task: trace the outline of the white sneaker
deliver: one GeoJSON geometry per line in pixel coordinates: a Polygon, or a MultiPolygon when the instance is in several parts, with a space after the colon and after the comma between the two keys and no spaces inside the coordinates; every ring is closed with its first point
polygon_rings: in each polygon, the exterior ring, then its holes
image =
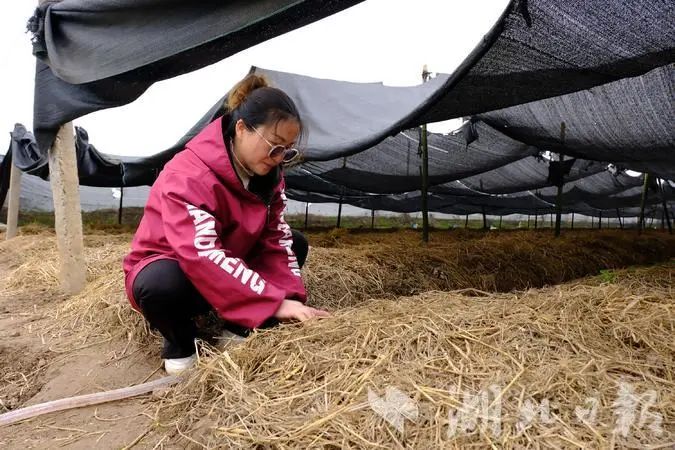
{"type": "Polygon", "coordinates": [[[221,335],[215,339],[221,342],[230,342],[234,343],[241,342],[245,341],[245,337],[239,335],[232,332],[228,330],[225,329],[221,331],[221,335]]]}
{"type": "Polygon", "coordinates": [[[183,358],[165,359],[164,362],[165,371],[170,375],[178,375],[186,370],[191,368],[195,366],[197,361],[197,356],[198,355],[194,354],[183,358]]]}

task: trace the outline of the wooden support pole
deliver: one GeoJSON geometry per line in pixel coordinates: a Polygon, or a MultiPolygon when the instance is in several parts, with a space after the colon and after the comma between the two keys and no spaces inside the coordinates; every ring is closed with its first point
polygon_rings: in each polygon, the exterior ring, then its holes
{"type": "Polygon", "coordinates": [[[304,225],[304,230],[306,231],[308,227],[308,223],[309,207],[309,202],[306,202],[305,212],[304,225]]]}
{"type": "MultiPolygon", "coordinates": [[[[341,217],[343,201],[344,194],[345,190],[345,186],[343,185],[340,190],[340,196],[338,208],[338,212],[336,228],[340,228],[341,226],[341,217]]],[[[347,157],[343,157],[343,163],[342,167],[346,169],[347,163],[347,157]]]]}
{"type": "Polygon", "coordinates": [[[662,202],[662,213],[665,220],[668,228],[669,234],[673,234],[672,226],[669,214],[668,212],[667,201],[664,187],[663,186],[666,181],[662,179],[660,185],[660,190],[662,202]]]}
{"type": "Polygon", "coordinates": [[[375,209],[371,210],[371,229],[374,229],[375,227],[375,209]]]}
{"type": "Polygon", "coordinates": [[[649,173],[645,173],[644,178],[642,194],[641,201],[640,212],[638,224],[638,234],[641,234],[645,226],[644,213],[646,203],[648,194],[649,173]]]}
{"type": "Polygon", "coordinates": [[[673,234],[673,225],[670,220],[670,214],[668,214],[668,208],[663,208],[663,215],[666,216],[666,223],[668,226],[668,234],[673,234]]]}
{"type": "Polygon", "coordinates": [[[576,213],[572,212],[571,217],[571,229],[574,229],[574,224],[575,214],[576,213]]]}
{"type": "MultiPolygon", "coordinates": [[[[422,132],[420,143],[421,148],[422,164],[421,174],[422,182],[421,190],[422,200],[423,237],[423,242],[428,242],[429,238],[429,228],[428,205],[428,154],[427,131],[427,127],[425,123],[421,128],[422,132]]],[[[425,64],[422,71],[422,79],[423,83],[429,79],[430,74],[425,64]]]]}
{"type": "Polygon", "coordinates": [[[481,207],[482,212],[483,224],[483,230],[488,230],[488,223],[485,210],[485,207],[481,207]]]}
{"type": "Polygon", "coordinates": [[[118,213],[118,225],[122,225],[123,209],[123,198],[124,188],[120,186],[120,195],[118,213]]]}
{"type": "Polygon", "coordinates": [[[18,217],[20,206],[20,192],[22,172],[12,161],[11,166],[9,191],[8,192],[8,205],[6,237],[7,240],[11,239],[16,236],[18,227],[18,217]]]}
{"type": "Polygon", "coordinates": [[[534,229],[536,230],[538,226],[538,216],[536,211],[535,210],[534,223],[534,229]]]}
{"type": "Polygon", "coordinates": [[[421,179],[422,180],[421,187],[422,204],[421,205],[422,211],[423,231],[422,238],[424,242],[428,242],[429,236],[428,200],[428,154],[427,131],[426,125],[422,125],[422,135],[420,144],[422,156],[421,179]]]}
{"type": "Polygon", "coordinates": [[[466,229],[468,228],[469,218],[469,214],[466,214],[465,223],[465,224],[464,228],[466,229]]]}
{"type": "MultiPolygon", "coordinates": [[[[561,224],[563,188],[564,181],[561,173],[561,178],[560,182],[557,186],[557,192],[555,210],[556,219],[555,224],[555,229],[554,236],[559,237],[561,233],[561,224]]],[[[561,135],[561,141],[564,145],[565,138],[566,128],[565,122],[562,122],[560,131],[561,135]]],[[[561,166],[564,159],[562,153],[558,153],[558,159],[561,164],[561,166]]]]}
{"type": "Polygon", "coordinates": [[[500,214],[499,219],[498,229],[501,230],[502,226],[502,222],[503,216],[501,215],[500,214]]]}
{"type": "Polygon", "coordinates": [[[337,219],[336,228],[340,228],[341,226],[341,217],[343,201],[343,197],[341,194],[338,206],[338,212],[337,219]]]}
{"type": "Polygon", "coordinates": [[[616,212],[619,225],[620,229],[622,229],[624,228],[619,208],[616,208],[616,212]]]}
{"type": "Polygon", "coordinates": [[[86,268],[83,249],[83,237],[78,172],[72,121],[61,127],[49,152],[49,164],[50,180],[54,204],[55,226],[60,262],[59,278],[62,290],[68,294],[74,294],[80,292],[84,287],[86,280],[86,268]]]}
{"type": "Polygon", "coordinates": [[[673,235],[673,229],[670,215],[666,206],[664,204],[664,213],[669,234],[673,235]]]}
{"type": "Polygon", "coordinates": [[[602,211],[599,212],[598,229],[600,229],[602,228],[602,211]]]}
{"type": "Polygon", "coordinates": [[[530,227],[530,215],[528,214],[527,229],[531,228],[530,227]]]}

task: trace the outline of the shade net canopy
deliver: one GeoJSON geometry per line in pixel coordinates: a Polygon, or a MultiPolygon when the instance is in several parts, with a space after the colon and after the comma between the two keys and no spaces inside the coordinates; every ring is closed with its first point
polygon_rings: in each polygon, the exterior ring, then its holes
{"type": "Polygon", "coordinates": [[[498,37],[493,41],[487,36],[477,58],[464,72],[460,69],[453,74],[454,84],[418,119],[420,124],[484,112],[582,90],[628,77],[636,76],[673,62],[675,58],[675,3],[669,0],[627,2],[623,0],[572,0],[563,2],[550,0],[527,0],[513,3],[508,13],[496,27],[498,37]]]}
{"type": "Polygon", "coordinates": [[[629,78],[571,94],[537,101],[477,115],[476,118],[517,140],[541,148],[587,159],[611,161],[620,166],[641,172],[650,172],[665,178],[675,178],[675,94],[675,64],[669,64],[637,77],[629,78]]]}
{"type": "MultiPolygon", "coordinates": [[[[654,0],[627,3],[621,0],[587,1],[513,0],[493,28],[453,74],[440,74],[420,86],[392,87],[377,83],[355,83],[315,78],[253,67],[294,99],[309,131],[304,164],[288,171],[287,182],[291,196],[316,195],[325,200],[377,206],[369,209],[419,210],[420,162],[418,124],[472,115],[460,132],[451,135],[429,134],[430,203],[435,211],[534,211],[552,206],[547,192],[562,179],[567,210],[602,208],[602,198],[617,197],[629,207],[635,207],[629,185],[622,191],[573,184],[607,172],[608,162],[618,167],[652,172],[663,178],[674,178],[672,93],[675,52],[675,7],[672,1],[654,0]],[[541,157],[546,151],[573,156],[560,163],[541,157]]],[[[195,6],[182,1],[64,0],[41,5],[32,21],[37,65],[34,125],[37,139],[21,138],[12,153],[28,172],[45,177],[46,151],[61,124],[92,111],[125,104],[140,96],[152,83],[205,66],[246,47],[357,3],[334,1],[319,2],[208,2],[195,6]]],[[[152,183],[165,163],[207,124],[224,113],[224,96],[172,147],[149,157],[123,161],[98,153],[80,129],[77,136],[80,182],[94,186],[138,186],[152,183]]]]}
{"type": "MultiPolygon", "coordinates": [[[[556,213],[555,205],[538,198],[531,192],[519,194],[510,194],[480,199],[474,197],[442,196],[430,195],[429,200],[429,211],[438,213],[463,215],[468,214],[480,214],[504,216],[514,214],[539,215],[556,213]]],[[[303,191],[296,191],[292,189],[286,192],[293,200],[315,203],[343,203],[366,209],[392,211],[402,213],[409,213],[418,212],[421,199],[419,192],[390,195],[370,195],[338,197],[319,193],[311,193],[303,191]]],[[[636,216],[640,214],[639,201],[635,201],[628,206],[624,204],[618,207],[613,206],[607,210],[581,201],[571,203],[567,203],[561,210],[562,214],[577,213],[589,216],[616,217],[625,217],[636,216]]],[[[660,216],[663,210],[661,196],[654,194],[648,196],[645,209],[646,214],[660,216]]],[[[675,202],[672,197],[668,197],[667,205],[671,218],[675,209],[675,202]]]]}
{"type": "MultiPolygon", "coordinates": [[[[373,193],[402,193],[418,189],[420,185],[420,174],[422,159],[420,151],[420,129],[404,130],[395,136],[386,139],[368,150],[349,156],[327,161],[308,161],[301,165],[303,169],[324,179],[350,188],[373,193]]],[[[538,153],[538,148],[525,145],[478,123],[476,127],[481,130],[481,138],[468,145],[461,133],[450,135],[427,133],[428,151],[429,183],[433,185],[459,179],[489,171],[538,153]]]]}
{"type": "Polygon", "coordinates": [[[29,29],[33,32],[34,54],[39,58],[36,69],[34,119],[34,128],[39,147],[49,148],[59,127],[76,118],[98,110],[123,105],[135,100],[155,82],[197,70],[266,40],[328,16],[360,2],[360,0],[253,0],[220,1],[210,0],[197,2],[184,0],[63,0],[46,2],[39,7],[29,23],[29,29]]]}
{"type": "MultiPolygon", "coordinates": [[[[305,117],[311,118],[308,152],[315,159],[330,159],[362,150],[411,126],[474,114],[586,89],[630,76],[636,76],[675,60],[674,4],[669,0],[652,0],[628,3],[622,0],[599,0],[558,2],[551,0],[513,0],[490,32],[452,75],[441,75],[423,87],[395,88],[375,83],[364,84],[319,80],[269,71],[271,79],[296,100],[305,117]]],[[[358,1],[232,2],[192,2],[149,0],[64,0],[43,5],[32,20],[36,53],[41,59],[37,66],[34,125],[39,147],[49,147],[59,125],[90,112],[131,102],[154,82],[194,70],[276,35],[353,5],[358,1]]]]}

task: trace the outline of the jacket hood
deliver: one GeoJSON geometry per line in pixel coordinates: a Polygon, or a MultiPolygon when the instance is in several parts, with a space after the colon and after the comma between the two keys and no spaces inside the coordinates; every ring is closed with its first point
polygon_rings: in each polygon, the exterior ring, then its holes
{"type": "Polygon", "coordinates": [[[192,139],[186,144],[186,148],[196,155],[224,184],[233,187],[241,187],[241,183],[231,162],[228,150],[229,144],[224,143],[224,138],[222,130],[222,124],[223,118],[220,117],[209,124],[192,139]]]}
{"type": "MultiPolygon", "coordinates": [[[[225,143],[223,128],[223,121],[228,120],[227,114],[215,120],[208,125],[191,140],[186,144],[186,148],[196,155],[226,186],[239,190],[245,191],[240,179],[233,166],[231,155],[230,142],[225,143]]],[[[259,197],[263,202],[267,203],[271,201],[274,191],[280,188],[282,177],[281,168],[278,166],[265,176],[252,176],[249,185],[249,191],[259,197]]]]}

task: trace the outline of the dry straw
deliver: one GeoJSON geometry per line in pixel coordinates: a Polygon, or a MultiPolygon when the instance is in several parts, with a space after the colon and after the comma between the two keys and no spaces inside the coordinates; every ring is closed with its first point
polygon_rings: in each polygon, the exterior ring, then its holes
{"type": "MultiPolygon", "coordinates": [[[[649,233],[638,238],[634,233],[615,230],[569,232],[556,241],[546,232],[479,233],[462,230],[432,233],[429,246],[420,245],[419,234],[411,231],[368,233],[350,233],[344,230],[309,235],[313,247],[303,274],[312,304],[334,310],[356,305],[370,298],[404,296],[432,290],[477,289],[487,291],[507,291],[542,286],[597,273],[601,269],[656,262],[675,256],[675,238],[664,233],[649,233]]],[[[47,312],[53,319],[45,331],[52,335],[55,349],[63,350],[84,345],[115,335],[124,335],[133,343],[147,344],[150,336],[142,318],[129,307],[124,292],[121,260],[129,249],[130,235],[93,234],[85,237],[85,254],[88,284],[82,293],[69,298],[59,295],[57,275],[58,259],[54,234],[41,229],[27,231],[24,235],[0,244],[0,257],[12,269],[5,276],[2,296],[10,296],[13,300],[39,306],[49,304],[47,312]]]]}
{"type": "Polygon", "coordinates": [[[129,246],[129,236],[90,235],[85,237],[85,259],[87,266],[87,283],[82,293],[68,297],[59,293],[57,273],[58,269],[58,256],[54,234],[44,232],[37,235],[23,235],[0,245],[0,254],[12,268],[4,280],[4,288],[0,295],[12,298],[18,309],[30,310],[49,319],[38,331],[49,343],[51,351],[62,352],[93,345],[116,336],[124,336],[135,345],[145,343],[150,336],[149,331],[139,314],[130,308],[124,293],[124,278],[121,268],[121,261],[129,246]]]}
{"type": "Polygon", "coordinates": [[[324,247],[315,247],[310,251],[308,267],[304,270],[306,282],[314,303],[329,308],[339,308],[355,305],[369,298],[386,296],[411,295],[431,290],[453,290],[470,288],[504,292],[554,284],[592,274],[597,274],[601,269],[617,268],[666,260],[675,255],[675,237],[662,233],[651,233],[638,237],[636,233],[617,230],[596,231],[578,230],[564,233],[560,239],[553,239],[550,232],[517,231],[498,233],[486,233],[463,230],[432,232],[429,245],[421,245],[419,232],[405,231],[394,233],[351,233],[341,230],[311,236],[310,242],[324,247]]]}
{"type": "MultiPolygon", "coordinates": [[[[334,318],[257,333],[238,346],[222,353],[206,347],[198,368],[187,382],[165,397],[157,408],[160,422],[175,440],[198,447],[343,448],[539,447],[564,448],[574,447],[605,448],[615,446],[638,448],[670,444],[675,440],[675,304],[672,287],[674,264],[642,270],[624,271],[604,275],[611,283],[596,279],[514,294],[472,294],[453,292],[431,292],[397,301],[377,300],[337,313],[334,318]],[[376,413],[378,400],[397,390],[409,397],[417,409],[416,416],[407,406],[409,419],[389,423],[376,413]],[[633,398],[637,402],[633,417],[625,409],[633,398]],[[547,400],[550,409],[541,413],[547,400]],[[632,392],[634,397],[618,394],[632,392]]],[[[389,404],[392,419],[401,402],[389,404]]]]}
{"type": "MultiPolygon", "coordinates": [[[[430,246],[422,247],[415,233],[310,236],[315,245],[304,273],[312,301],[336,311],[333,319],[254,334],[245,344],[224,353],[206,347],[197,373],[178,390],[154,407],[162,424],[169,425],[183,444],[214,446],[317,447],[394,447],[481,446],[610,446],[617,443],[637,447],[675,441],[671,433],[675,425],[675,358],[672,265],[637,271],[606,272],[602,277],[558,287],[515,294],[490,294],[484,291],[523,289],[596,273],[603,268],[660,261],[675,255],[674,238],[659,232],[638,237],[629,232],[571,232],[554,241],[547,232],[433,234],[430,246]],[[387,387],[398,390],[416,401],[419,409],[416,421],[406,421],[403,433],[374,412],[371,400],[387,394],[387,387]],[[643,402],[637,412],[636,422],[652,392],[657,394],[643,423],[629,429],[630,433],[612,432],[617,422],[612,405],[621,387],[630,386],[643,402]],[[460,410],[466,398],[487,391],[490,405],[502,404],[502,420],[499,434],[476,419],[477,430],[471,435],[471,411],[460,410]],[[551,424],[542,420],[520,421],[522,412],[549,399],[551,424]],[[660,416],[662,433],[659,437],[649,428],[660,416]],[[399,300],[398,296],[443,289],[463,292],[430,292],[399,300]],[[372,297],[388,297],[378,301],[365,301],[372,297]]],[[[128,249],[129,235],[94,235],[85,237],[88,283],[84,292],[72,297],[59,296],[56,278],[57,257],[53,235],[44,233],[0,243],[0,256],[7,265],[2,295],[17,299],[17,305],[42,305],[49,316],[44,330],[53,351],[65,352],[124,335],[129,349],[140,347],[156,355],[158,341],[124,298],[121,260],[128,249]]]]}

